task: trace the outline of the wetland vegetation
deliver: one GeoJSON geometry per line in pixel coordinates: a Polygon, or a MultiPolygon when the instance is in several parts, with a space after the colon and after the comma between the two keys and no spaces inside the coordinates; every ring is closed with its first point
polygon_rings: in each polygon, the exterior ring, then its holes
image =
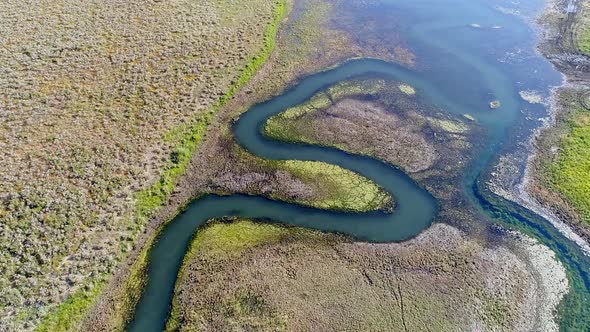
{"type": "Polygon", "coordinates": [[[537,143],[541,152],[534,165],[536,181],[531,189],[536,199],[544,203],[576,229],[578,234],[590,240],[590,170],[590,143],[588,139],[590,132],[590,112],[581,105],[579,98],[581,91],[574,89],[566,89],[559,93],[558,98],[561,109],[557,117],[555,125],[543,132],[537,143]]]}
{"type": "MultiPolygon", "coordinates": [[[[350,152],[359,153],[376,156],[376,151],[363,151],[362,148],[363,143],[360,143],[361,147],[347,145],[356,140],[351,139],[346,143],[346,135],[338,135],[338,133],[355,133],[354,129],[363,128],[378,121],[372,121],[362,120],[362,115],[347,117],[343,116],[343,112],[339,108],[349,109],[357,111],[362,110],[364,111],[355,113],[377,114],[387,108],[381,100],[373,94],[369,93],[365,94],[351,94],[345,98],[345,104],[349,107],[339,107],[339,103],[343,100],[330,100],[332,96],[325,91],[319,93],[309,101],[286,111],[284,114],[277,115],[267,123],[266,131],[266,135],[283,141],[322,145],[336,147],[350,152]],[[329,126],[331,121],[338,123],[338,125],[329,126]]],[[[193,324],[206,324],[198,326],[205,329],[223,325],[249,327],[252,322],[248,317],[240,316],[244,313],[253,313],[249,310],[243,311],[241,309],[243,301],[239,299],[249,298],[254,300],[245,302],[251,303],[255,303],[257,308],[261,309],[255,312],[264,312],[265,319],[261,319],[258,321],[273,324],[279,324],[274,327],[284,327],[288,322],[281,318],[281,310],[275,306],[269,305],[268,297],[272,297],[273,295],[262,296],[258,293],[246,291],[244,294],[239,292],[232,298],[233,295],[225,302],[217,307],[212,307],[208,305],[198,307],[205,311],[186,313],[182,313],[175,309],[175,315],[170,326],[182,329],[183,324],[189,324],[185,326],[195,326],[193,324]],[[222,312],[210,311],[220,309],[222,312]],[[230,320],[224,321],[225,317],[230,320]],[[206,319],[197,317],[207,317],[206,319]]],[[[444,143],[446,136],[450,140],[445,143],[461,141],[461,135],[465,135],[469,137],[466,141],[476,145],[475,147],[470,145],[454,144],[454,148],[462,149],[464,155],[471,155],[465,151],[477,151],[478,140],[470,136],[476,133],[475,137],[482,134],[478,130],[478,119],[470,114],[463,115],[463,121],[458,118],[449,117],[436,118],[441,116],[435,112],[430,113],[426,111],[427,116],[423,115],[421,121],[416,122],[421,124],[428,123],[427,128],[431,129],[435,128],[436,135],[434,137],[441,135],[441,139],[444,143]],[[452,134],[456,136],[449,136],[452,134]]],[[[446,163],[436,163],[433,168],[423,172],[419,171],[411,175],[416,179],[425,185],[438,199],[443,201],[442,206],[454,205],[458,205],[457,201],[452,201],[459,197],[456,196],[449,200],[450,204],[445,203],[442,193],[453,193],[452,186],[442,190],[438,191],[435,186],[429,185],[428,177],[438,173],[443,173],[441,169],[448,171],[448,169],[440,166],[446,163]]],[[[477,234],[477,226],[473,225],[472,220],[481,220],[477,214],[471,214],[463,210],[451,212],[449,211],[443,211],[440,215],[441,220],[458,226],[463,229],[468,230],[469,234],[477,234]],[[451,216],[463,216],[464,219],[459,219],[453,223],[451,216]]],[[[516,322],[506,315],[506,303],[490,303],[487,307],[492,313],[485,321],[489,323],[486,327],[492,329],[500,327],[505,328],[516,322]],[[506,320],[510,321],[508,324],[506,320]]],[[[574,329],[579,328],[583,330],[584,322],[573,323],[572,318],[585,315],[585,310],[576,311],[574,303],[580,303],[585,301],[573,292],[564,303],[569,303],[573,313],[563,315],[568,317],[564,322],[564,326],[574,329]]],[[[565,281],[563,273],[560,278],[558,273],[551,277],[547,269],[535,272],[545,276],[542,278],[557,278],[552,281],[553,285],[561,285],[561,290],[551,295],[546,295],[546,299],[553,298],[553,304],[565,290],[563,287],[565,281]]],[[[547,325],[543,325],[542,329],[553,329],[557,326],[547,322],[552,321],[551,314],[547,314],[550,310],[537,317],[537,323],[540,316],[545,316],[547,325]]],[[[573,280],[575,287],[580,287],[584,290],[584,275],[580,280],[578,276],[569,275],[569,280],[573,280]]],[[[395,109],[395,116],[399,113],[404,114],[404,110],[411,109],[407,103],[405,107],[394,108],[389,104],[389,110],[395,109]]],[[[411,116],[406,117],[402,116],[400,121],[406,125],[412,127],[413,125],[411,116]]],[[[196,269],[204,269],[215,264],[208,262],[201,265],[194,265],[196,269]]],[[[536,265],[543,261],[548,262],[547,257],[541,258],[537,256],[538,260],[533,264],[529,259],[528,264],[536,265]]],[[[358,141],[370,141],[370,135],[376,130],[367,130],[363,133],[369,133],[368,137],[364,137],[358,141]]],[[[513,217],[502,213],[499,219],[514,220],[513,217]]],[[[412,114],[417,113],[419,114],[424,111],[421,107],[413,108],[412,114]],[[421,110],[415,113],[416,108],[421,110]]],[[[445,153],[441,154],[445,156],[451,156],[447,159],[452,162],[456,155],[445,153]]],[[[517,229],[521,229],[528,234],[536,234],[523,227],[518,226],[517,229]]],[[[193,262],[197,262],[200,254],[193,252],[194,258],[193,262]]],[[[182,285],[180,282],[177,286],[177,295],[181,293],[182,285]]],[[[182,310],[185,306],[185,304],[178,305],[178,299],[176,299],[177,309],[182,310]]],[[[401,159],[395,160],[391,162],[396,165],[402,165],[401,159]]],[[[184,291],[185,301],[190,295],[191,291],[184,291]]],[[[561,270],[557,266],[550,269],[555,272],[561,270]]],[[[539,253],[543,251],[534,251],[544,247],[541,246],[532,251],[539,253]]],[[[349,314],[344,308],[342,316],[349,314]]],[[[435,323],[439,327],[444,328],[444,324],[435,323]]],[[[185,260],[185,266],[192,264],[187,260],[185,260]]],[[[507,204],[499,200],[498,205],[507,204]]],[[[529,216],[516,218],[537,218],[529,216]]],[[[513,324],[512,330],[519,330],[513,324]]],[[[245,289],[250,289],[255,286],[250,285],[245,289]]],[[[454,195],[450,194],[446,198],[448,199],[454,195]]],[[[194,287],[199,287],[199,285],[192,283],[194,287]]],[[[416,95],[420,96],[419,88],[416,95]]],[[[560,252],[560,258],[566,258],[563,256],[560,252]]],[[[326,285],[326,289],[330,289],[330,286],[326,285]]],[[[457,170],[459,175],[462,170],[457,170]]],[[[406,84],[398,82],[394,84],[406,84]]],[[[498,105],[498,107],[504,107],[504,105],[498,105]]],[[[542,227],[548,227],[545,223],[542,227]]],[[[522,253],[522,251],[516,250],[516,252],[522,253]]],[[[454,165],[460,164],[455,161],[454,165]]],[[[380,150],[380,147],[373,150],[380,150]]],[[[519,318],[511,317],[516,320],[519,318]]],[[[514,227],[518,224],[512,224],[514,227]]],[[[542,235],[536,233],[545,239],[542,235]]],[[[407,136],[403,134],[399,136],[407,136]]],[[[503,237],[507,237],[505,233],[503,237]]],[[[530,244],[527,240],[523,240],[530,244]]],[[[433,296],[438,299],[438,296],[433,296]]]]}
{"type": "Polygon", "coordinates": [[[383,79],[358,79],[340,82],[315,95],[303,104],[290,108],[281,113],[270,118],[264,126],[264,135],[273,139],[288,142],[330,146],[354,153],[359,153],[387,161],[411,173],[428,170],[442,159],[442,144],[436,143],[445,141],[463,150],[472,146],[469,139],[471,127],[460,118],[453,118],[431,109],[427,112],[428,106],[420,103],[414,96],[416,92],[409,94],[401,89],[397,92],[396,87],[409,85],[383,79]],[[439,135],[433,143],[430,135],[439,135]]]}
{"type": "Polygon", "coordinates": [[[580,213],[582,221],[587,227],[590,226],[590,143],[589,139],[590,135],[590,113],[585,109],[579,106],[573,106],[571,114],[567,115],[565,126],[570,127],[567,135],[558,143],[561,148],[553,162],[548,166],[551,174],[551,180],[552,186],[566,197],[580,213]]]}
{"type": "MultiPolygon", "coordinates": [[[[485,251],[478,245],[457,248],[453,242],[467,234],[449,226],[438,225],[425,233],[431,234],[424,243],[419,240],[410,242],[422,251],[429,242],[438,239],[433,246],[444,256],[476,255],[489,264],[503,265],[507,260],[514,269],[499,271],[495,265],[482,268],[468,258],[468,266],[479,272],[485,271],[487,279],[506,280],[499,273],[515,276],[518,281],[512,286],[500,281],[492,290],[482,284],[481,274],[475,273],[472,281],[468,271],[455,263],[445,267],[420,267],[415,258],[416,252],[399,258],[398,245],[377,245],[390,252],[391,256],[377,255],[376,262],[389,262],[371,267],[351,265],[353,261],[366,262],[376,255],[373,251],[365,256],[357,247],[350,250],[350,256],[338,258],[339,246],[349,243],[362,246],[348,238],[310,231],[303,232],[319,236],[321,241],[313,240],[311,250],[291,251],[289,243],[294,237],[296,246],[308,246],[307,239],[299,238],[301,229],[229,219],[220,224],[213,222],[197,233],[184,260],[177,280],[172,312],[167,328],[171,330],[215,330],[226,327],[233,329],[310,329],[318,323],[325,327],[354,325],[360,329],[391,329],[404,324],[417,331],[433,325],[442,330],[460,330],[473,325],[492,330],[499,328],[517,330],[530,328],[526,312],[538,316],[534,324],[551,325],[551,305],[541,309],[531,303],[538,301],[529,295],[538,292],[524,289],[530,287],[541,289],[549,282],[560,287],[558,292],[549,296],[555,305],[567,286],[564,270],[554,261],[548,249],[540,245],[532,248],[527,240],[512,238],[520,247],[521,253],[514,256],[500,247],[485,251]],[[448,283],[456,285],[459,279],[467,282],[457,294],[440,294],[426,285],[434,280],[438,286],[448,283]],[[550,268],[554,275],[536,279],[533,275],[547,273],[540,270],[516,270],[517,266],[537,266],[541,260],[557,264],[550,268]],[[235,237],[237,230],[242,230],[243,242],[251,245],[237,245],[239,259],[232,259],[233,244],[227,252],[221,244],[235,237]],[[374,283],[387,290],[390,298],[378,296],[372,288],[374,283]],[[268,240],[261,241],[251,230],[261,226],[260,234],[273,234],[268,240]],[[328,267],[335,269],[329,280],[320,277],[328,267]],[[420,289],[429,289],[430,298],[420,297],[420,289]],[[380,313],[380,306],[388,301],[388,314],[380,313]],[[303,301],[295,307],[283,304],[295,302],[294,295],[303,301]],[[348,302],[349,297],[355,297],[358,308],[348,302]],[[430,316],[417,315],[421,310],[429,310],[430,316]],[[344,289],[355,289],[349,296],[344,289]],[[452,308],[455,315],[443,308],[452,308]],[[210,226],[214,234],[207,235],[210,226]],[[289,294],[290,301],[286,301],[285,294],[289,294]],[[381,302],[372,302],[376,296],[381,302]],[[533,256],[542,252],[541,258],[533,256]]],[[[478,216],[468,209],[456,208],[460,199],[456,186],[446,184],[455,176],[460,179],[462,168],[441,166],[467,164],[454,159],[469,155],[473,145],[452,143],[478,131],[475,122],[464,123],[461,117],[446,117],[425,105],[409,104],[397,95],[406,95],[397,89],[377,88],[399,86],[397,81],[360,79],[340,82],[317,93],[306,101],[270,118],[277,133],[305,128],[317,128],[317,124],[304,118],[308,115],[331,115],[331,108],[336,107],[339,99],[357,99],[355,110],[361,110],[369,104],[378,104],[380,109],[370,108],[367,113],[378,114],[385,119],[395,117],[400,126],[430,133],[427,140],[441,151],[445,145],[449,147],[437,158],[439,163],[415,170],[412,174],[442,202],[443,210],[438,220],[464,227],[478,216]],[[281,128],[282,124],[296,124],[291,127],[281,128]]],[[[356,112],[337,128],[350,133],[352,126],[379,123],[383,121],[364,121],[363,112],[356,112]]],[[[443,262],[428,252],[418,255],[428,262],[443,262]]],[[[306,137],[287,132],[290,142],[301,142],[306,137]]],[[[387,157],[394,164],[404,164],[399,154],[387,157]]],[[[344,146],[340,143],[321,141],[325,136],[313,144],[344,146]]],[[[405,144],[403,150],[421,150],[420,146],[405,144]]],[[[372,130],[383,135],[391,135],[391,131],[372,130]]],[[[395,146],[399,140],[384,140],[395,146]]],[[[512,236],[505,232],[502,237],[506,240],[512,236]]],[[[351,153],[360,153],[354,148],[347,148],[351,153]]],[[[334,135],[345,141],[344,135],[334,135]]],[[[472,228],[469,234],[478,234],[472,228]]]]}
{"type": "MultiPolygon", "coordinates": [[[[1,279],[0,325],[10,330],[124,330],[134,315],[142,316],[142,296],[151,293],[148,284],[159,251],[184,260],[167,268],[172,289],[157,295],[163,304],[173,299],[166,330],[318,330],[353,328],[361,330],[557,330],[559,324],[574,331],[587,329],[589,276],[582,273],[587,263],[577,250],[541,218],[494,195],[467,174],[492,160],[486,147],[497,148],[493,116],[502,116],[502,126],[516,111],[514,87],[488,71],[489,50],[474,49],[449,37],[424,37],[442,28],[427,20],[416,24],[407,20],[432,9],[428,1],[400,4],[377,1],[313,0],[232,2],[224,0],[193,2],[179,0],[166,4],[129,2],[119,7],[97,2],[66,14],[72,5],[25,8],[12,1],[1,4],[0,21],[17,27],[7,37],[0,64],[11,64],[0,100],[10,110],[0,143],[6,149],[0,163],[29,165],[21,177],[3,177],[0,212],[2,234],[17,240],[2,243],[2,275],[11,279],[1,279]],[[360,243],[356,235],[368,233],[364,240],[376,239],[381,232],[370,216],[393,216],[404,211],[404,195],[394,197],[377,182],[345,167],[324,162],[259,156],[236,138],[239,125],[252,105],[287,94],[310,74],[333,68],[359,68],[360,77],[343,77],[335,83],[318,85],[310,98],[268,119],[261,133],[287,151],[308,148],[335,160],[369,160],[360,155],[382,160],[393,177],[411,177],[403,182],[435,197],[438,207],[433,226],[413,239],[402,243],[360,243]],[[213,217],[191,237],[191,210],[200,201],[223,205],[225,199],[235,206],[221,215],[239,215],[259,206],[274,217],[260,211],[253,217],[213,217]],[[331,231],[341,230],[351,236],[279,224],[283,212],[288,222],[331,231]],[[360,57],[378,58],[400,66],[369,60],[337,66],[344,60],[360,57]],[[327,216],[323,225],[292,216],[327,216]],[[166,239],[173,227],[181,227],[182,238],[166,239]],[[157,246],[168,241],[182,243],[172,251],[157,246]],[[465,67],[482,75],[451,75],[465,67]],[[80,43],[70,31],[82,31],[87,40],[80,43]],[[49,51],[43,48],[45,39],[58,43],[49,51]],[[36,73],[35,84],[22,78],[29,72],[36,73]],[[430,57],[449,56],[442,66],[430,57]],[[21,39],[25,31],[34,31],[35,37],[21,39]],[[444,103],[438,89],[453,101],[444,103]],[[493,93],[499,85],[510,93],[493,93]],[[415,78],[426,75],[431,85],[415,78]],[[21,15],[32,16],[23,25],[21,15]],[[39,176],[47,167],[51,176],[39,176]]],[[[548,198],[558,197],[568,208],[566,215],[588,222],[587,162],[590,119],[578,105],[558,116],[557,134],[544,139],[548,153],[537,163],[548,198]]],[[[495,21],[458,25],[455,11],[437,10],[438,24],[470,39],[472,34],[513,29],[520,36],[520,24],[479,4],[452,0],[468,14],[502,21],[502,27],[495,21]]],[[[579,51],[586,52],[587,30],[580,30],[579,51]]],[[[524,100],[540,100],[532,88],[520,94],[524,100]]],[[[507,68],[491,68],[502,74],[507,68]]]]}
{"type": "Polygon", "coordinates": [[[550,11],[547,15],[550,19],[549,34],[560,42],[562,35],[565,40],[572,34],[579,39],[573,43],[561,42],[561,48],[557,49],[546,45],[540,49],[559,66],[572,82],[562,87],[554,93],[553,108],[555,113],[552,125],[541,131],[539,138],[535,141],[537,154],[531,166],[531,178],[530,191],[534,199],[549,210],[556,218],[571,226],[585,241],[590,241],[590,199],[589,176],[590,144],[588,140],[590,132],[590,113],[587,100],[587,92],[590,88],[590,68],[581,60],[590,61],[590,56],[587,42],[590,30],[590,7],[588,2],[576,2],[576,14],[565,17],[550,11]],[[586,58],[569,58],[569,61],[564,61],[562,55],[578,52],[586,53],[586,58]]]}
{"type": "Polygon", "coordinates": [[[53,331],[71,329],[93,304],[115,266],[126,256],[135,240],[157,208],[166,203],[176,178],[183,172],[196,146],[204,136],[211,117],[265,62],[274,46],[276,31],[287,10],[285,2],[262,2],[236,3],[225,1],[185,2],[139,4],[132,1],[120,6],[109,2],[93,1],[82,8],[72,3],[46,2],[28,6],[9,0],[1,4],[1,24],[12,27],[4,37],[0,62],[6,75],[2,75],[2,107],[8,111],[2,129],[2,169],[9,170],[24,162],[29,166],[17,175],[6,174],[1,183],[2,236],[9,240],[3,240],[0,320],[8,329],[27,330],[33,328],[50,313],[39,329],[53,331]]]}
{"type": "Polygon", "coordinates": [[[465,239],[461,232],[443,224],[436,225],[411,242],[404,244],[376,244],[359,243],[342,236],[294,227],[288,227],[237,219],[210,222],[198,232],[187,255],[178,281],[172,314],[167,326],[167,331],[215,331],[220,329],[289,330],[345,329],[386,331],[407,329],[413,331],[463,331],[472,327],[484,330],[502,329],[516,331],[523,328],[532,315],[529,310],[536,284],[525,263],[507,250],[483,249],[477,241],[465,239]],[[499,282],[508,277],[511,282],[499,282]]]}

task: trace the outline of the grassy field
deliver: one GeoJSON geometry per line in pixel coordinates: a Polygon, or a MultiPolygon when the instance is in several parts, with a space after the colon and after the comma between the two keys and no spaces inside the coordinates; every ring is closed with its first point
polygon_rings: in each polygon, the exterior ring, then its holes
{"type": "Polygon", "coordinates": [[[587,226],[590,226],[590,112],[581,108],[578,108],[569,114],[565,124],[569,129],[566,135],[561,138],[559,153],[550,166],[551,182],[556,189],[567,198],[580,214],[583,221],[587,226]]]}
{"type": "Polygon", "coordinates": [[[521,330],[535,314],[526,307],[534,297],[535,282],[524,263],[507,251],[493,249],[482,251],[479,243],[462,239],[458,231],[440,224],[413,241],[403,244],[379,244],[353,243],[347,237],[300,228],[239,219],[211,221],[197,233],[186,256],[177,282],[172,312],[166,331],[207,331],[230,330],[295,331],[336,330],[397,331],[404,325],[408,331],[465,331],[474,326],[479,330],[521,330]]]}
{"type": "Polygon", "coordinates": [[[578,42],[578,47],[582,53],[586,54],[586,55],[590,56],[590,4],[586,1],[582,1],[580,5],[581,6],[579,14],[581,17],[577,18],[580,22],[579,21],[578,42]]]}
{"type": "MultiPolygon", "coordinates": [[[[160,99],[158,106],[160,112],[168,110],[167,122],[151,127],[155,140],[154,144],[164,145],[160,151],[152,154],[151,160],[157,162],[144,167],[144,171],[151,172],[159,177],[151,187],[138,191],[139,186],[126,190],[125,196],[135,196],[132,204],[128,204],[126,212],[118,212],[124,221],[107,228],[115,233],[122,241],[108,241],[115,245],[116,250],[110,249],[101,257],[108,256],[113,264],[121,259],[130,248],[130,244],[152,214],[165,203],[173,188],[176,178],[184,173],[191,156],[198,147],[205,136],[209,122],[220,108],[238,92],[252,77],[268,58],[274,48],[279,25],[287,13],[287,1],[265,2],[261,5],[254,3],[244,3],[234,6],[222,1],[215,0],[197,5],[178,1],[172,4],[164,12],[156,5],[160,20],[167,15],[180,11],[199,20],[203,10],[209,14],[207,20],[197,22],[202,28],[190,30],[194,32],[211,31],[211,36],[201,39],[205,44],[209,38],[217,38],[217,47],[205,49],[209,52],[222,52],[215,59],[205,63],[194,55],[204,50],[192,49],[194,54],[180,57],[170,55],[165,59],[181,60],[170,64],[155,60],[146,67],[135,68],[135,75],[143,70],[152,71],[155,67],[164,72],[164,68],[174,70],[175,75],[183,74],[183,79],[176,83],[176,89],[165,91],[171,95],[160,99]],[[198,112],[179,116],[174,108],[186,102],[191,94],[183,89],[187,86],[200,93],[202,105],[197,105],[198,112]],[[202,68],[200,72],[204,75],[212,75],[210,81],[194,75],[186,65],[192,61],[199,62],[202,68]],[[236,20],[237,15],[246,21],[250,15],[260,15],[260,19],[251,19],[243,25],[236,20]],[[214,27],[217,23],[225,32],[225,36],[221,37],[214,27]],[[216,86],[218,80],[225,83],[216,86]],[[161,152],[165,156],[158,156],[161,152]]],[[[89,264],[83,266],[92,266],[102,269],[100,273],[92,273],[93,277],[86,279],[79,277],[81,273],[88,274],[82,268],[70,267],[70,273],[78,279],[63,279],[72,280],[83,287],[70,287],[61,290],[60,295],[68,300],[54,308],[55,296],[49,302],[50,313],[37,328],[40,331],[65,331],[75,326],[97,299],[115,264],[105,265],[109,268],[104,272],[105,263],[89,264]],[[67,297],[68,293],[77,288],[76,292],[67,297]]],[[[102,206],[111,202],[119,187],[130,183],[124,176],[133,177],[138,173],[127,173],[119,177],[106,173],[99,175],[119,179],[119,183],[112,183],[96,176],[93,181],[97,182],[96,189],[101,189],[100,185],[104,182],[110,191],[93,193],[100,201],[90,201],[91,208],[83,208],[84,201],[72,206],[79,207],[81,211],[94,211],[94,223],[88,217],[75,212],[70,214],[70,218],[76,218],[89,228],[90,238],[94,238],[91,227],[99,223],[104,226],[106,216],[100,214],[102,206]]],[[[143,91],[144,81],[134,83],[143,93],[133,98],[127,96],[128,91],[124,91],[124,96],[104,94],[102,96],[111,97],[118,102],[127,101],[135,106],[124,111],[138,113],[152,108],[150,94],[163,94],[161,88],[169,89],[171,85],[160,87],[160,83],[166,79],[165,75],[160,75],[156,81],[147,78],[145,84],[151,85],[143,91]]],[[[114,324],[121,328],[141,289],[143,270],[146,264],[146,253],[135,264],[134,272],[128,282],[127,293],[137,296],[126,296],[125,303],[121,304],[120,320],[114,324]]],[[[109,166],[109,148],[105,146],[101,152],[88,150],[82,146],[74,156],[79,160],[71,169],[76,175],[85,179],[88,174],[88,164],[93,163],[96,156],[109,166]]],[[[12,319],[11,326],[29,329],[37,324],[35,320],[49,310],[33,310],[23,306],[16,319],[12,319]]],[[[51,211],[44,218],[44,224],[58,228],[69,221],[60,219],[60,215],[55,215],[47,202],[52,194],[51,189],[39,196],[40,212],[51,211]]],[[[168,46],[168,52],[173,51],[176,43],[182,44],[185,34],[180,24],[170,31],[166,30],[167,26],[155,25],[164,34],[175,32],[174,39],[163,39],[168,46]]],[[[0,209],[0,217],[9,219],[20,207],[14,204],[0,209]]],[[[2,308],[18,307],[9,292],[0,297],[2,308]]],[[[106,112],[112,122],[106,125],[118,126],[118,121],[128,121],[129,117],[114,117],[114,113],[106,112]]],[[[84,93],[94,93],[104,88],[101,81],[96,81],[94,87],[85,87],[84,93]]],[[[131,133],[136,137],[142,137],[143,143],[135,146],[147,146],[151,143],[138,129],[131,133]]],[[[140,155],[127,154],[124,158],[133,166],[134,158],[138,157],[151,159],[140,155]]],[[[125,144],[130,143],[122,137],[113,147],[127,149],[125,144]]],[[[125,53],[127,45],[119,44],[118,56],[133,56],[125,53]]],[[[89,111],[87,103],[69,104],[73,108],[81,107],[85,111],[89,111]]],[[[95,231],[103,236],[98,239],[107,242],[110,236],[103,230],[95,231]]],[[[69,163],[58,155],[52,159],[58,164],[69,163]]],[[[70,240],[61,242],[65,246],[77,242],[75,236],[70,240]]],[[[153,120],[147,113],[138,119],[144,119],[148,122],[153,120]]],[[[140,120],[134,118],[133,125],[143,126],[140,120]]],[[[111,27],[116,30],[120,22],[114,20],[111,27]]],[[[135,11],[133,2],[124,10],[135,11]]],[[[88,258],[72,261],[83,263],[92,259],[88,258]]],[[[39,303],[47,303],[41,294],[39,303]]],[[[107,107],[112,104],[103,101],[102,106],[107,107]]],[[[147,182],[145,178],[133,178],[142,182],[147,182]]],[[[42,284],[32,290],[43,290],[42,284]]],[[[60,91],[72,86],[59,86],[60,91]]],[[[75,127],[68,132],[75,136],[75,127]]],[[[142,19],[151,19],[151,15],[145,15],[142,19]]],[[[109,84],[119,84],[115,78],[109,84]]],[[[184,108],[194,111],[194,105],[184,108]]],[[[102,248],[102,245],[94,244],[94,248],[102,248]]],[[[134,51],[145,51],[139,46],[134,51]]],[[[53,260],[57,263],[62,257],[58,257],[53,260]]],[[[196,47],[201,47],[201,43],[195,43],[196,47]]],[[[135,61],[128,66],[136,66],[135,61]]],[[[112,168],[107,167],[107,171],[112,172],[112,168]]],[[[44,78],[51,76],[49,71],[44,78]]],[[[122,76],[123,82],[129,82],[122,76]]],[[[42,90],[49,94],[51,90],[42,90]]],[[[129,107],[124,104],[117,107],[129,107]]],[[[115,219],[107,221],[111,224],[115,219]]],[[[87,17],[83,14],[81,20],[87,17]]],[[[27,182],[21,182],[22,187],[27,182]]]]}

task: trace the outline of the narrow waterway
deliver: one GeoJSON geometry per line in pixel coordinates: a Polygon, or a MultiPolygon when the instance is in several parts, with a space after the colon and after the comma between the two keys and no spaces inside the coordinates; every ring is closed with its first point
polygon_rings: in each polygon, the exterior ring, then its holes
{"type": "MultiPolygon", "coordinates": [[[[378,213],[354,214],[326,211],[245,195],[219,196],[209,195],[192,202],[187,209],[164,228],[150,253],[149,280],[128,329],[134,331],[162,331],[168,316],[177,274],[192,235],[202,224],[211,218],[233,216],[270,220],[323,230],[342,232],[364,241],[389,242],[409,239],[428,227],[436,215],[437,207],[433,197],[401,171],[376,160],[322,147],[289,144],[268,140],[261,133],[261,127],[268,117],[303,102],[325,87],[352,77],[377,75],[390,77],[413,85],[419,94],[443,111],[471,115],[486,129],[485,146],[465,174],[463,187],[465,194],[477,209],[499,224],[531,235],[552,249],[567,269],[571,290],[560,307],[561,327],[569,331],[589,331],[590,261],[574,243],[565,237],[544,219],[517,205],[494,195],[480,182],[501,153],[509,152],[521,136],[515,135],[517,130],[524,134],[540,124],[534,119],[547,115],[543,105],[530,105],[520,99],[518,91],[535,90],[546,95],[550,86],[559,84],[560,77],[546,61],[534,52],[535,33],[522,19],[485,0],[418,0],[414,1],[388,0],[375,8],[375,15],[387,10],[399,12],[404,37],[416,52],[420,65],[415,71],[377,60],[365,59],[351,61],[330,70],[309,76],[281,95],[269,101],[256,105],[242,115],[233,130],[239,144],[252,153],[267,159],[317,160],[342,166],[370,178],[394,196],[397,202],[394,214],[378,213]],[[501,107],[493,111],[487,106],[491,100],[500,100],[501,107]]],[[[542,1],[534,0],[526,4],[532,8],[543,6],[542,1]]]]}

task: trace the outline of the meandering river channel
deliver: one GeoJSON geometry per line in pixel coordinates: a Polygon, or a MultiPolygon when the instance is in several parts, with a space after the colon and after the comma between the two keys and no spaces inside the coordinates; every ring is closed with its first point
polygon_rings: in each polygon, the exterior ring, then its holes
{"type": "MultiPolygon", "coordinates": [[[[280,96],[254,106],[242,115],[233,128],[237,142],[253,154],[269,159],[314,160],[338,165],[363,175],[379,184],[395,197],[397,205],[394,214],[378,212],[357,214],[320,210],[253,196],[239,195],[223,196],[209,195],[191,202],[186,210],[163,228],[156,243],[150,252],[149,279],[128,329],[132,331],[163,331],[169,312],[177,275],[193,233],[209,219],[227,216],[237,216],[268,220],[323,230],[341,232],[364,241],[389,242],[408,240],[430,226],[437,213],[437,203],[431,195],[401,171],[378,160],[346,153],[332,148],[282,143],[267,139],[261,133],[261,127],[270,116],[303,102],[325,87],[353,77],[379,75],[406,82],[415,87],[418,93],[443,111],[473,116],[487,131],[486,144],[464,176],[464,193],[478,209],[500,225],[526,233],[552,249],[567,269],[571,290],[562,303],[560,312],[561,326],[583,331],[590,330],[589,322],[577,316],[588,317],[590,304],[590,260],[577,245],[565,237],[547,221],[531,212],[488,191],[481,181],[500,154],[509,151],[519,137],[514,135],[515,130],[526,132],[539,125],[539,121],[525,121],[522,110],[538,118],[546,115],[545,106],[526,104],[518,95],[519,90],[536,90],[546,94],[550,86],[560,84],[560,75],[542,58],[534,52],[535,32],[520,18],[507,12],[499,3],[481,0],[427,0],[405,1],[389,0],[375,8],[375,15],[384,10],[397,10],[405,30],[401,32],[408,40],[421,62],[428,64],[415,70],[373,59],[352,60],[332,69],[308,76],[280,96]],[[496,99],[501,101],[501,107],[492,112],[487,103],[496,99]]],[[[543,1],[533,0],[523,11],[542,7],[543,1]]]]}

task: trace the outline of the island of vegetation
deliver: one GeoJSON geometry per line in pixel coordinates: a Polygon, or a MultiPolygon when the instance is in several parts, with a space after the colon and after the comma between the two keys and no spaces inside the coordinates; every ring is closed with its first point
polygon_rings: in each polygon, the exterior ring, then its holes
{"type": "Polygon", "coordinates": [[[496,109],[500,107],[501,106],[501,102],[497,100],[496,100],[489,102],[489,107],[492,109],[496,109]]]}

